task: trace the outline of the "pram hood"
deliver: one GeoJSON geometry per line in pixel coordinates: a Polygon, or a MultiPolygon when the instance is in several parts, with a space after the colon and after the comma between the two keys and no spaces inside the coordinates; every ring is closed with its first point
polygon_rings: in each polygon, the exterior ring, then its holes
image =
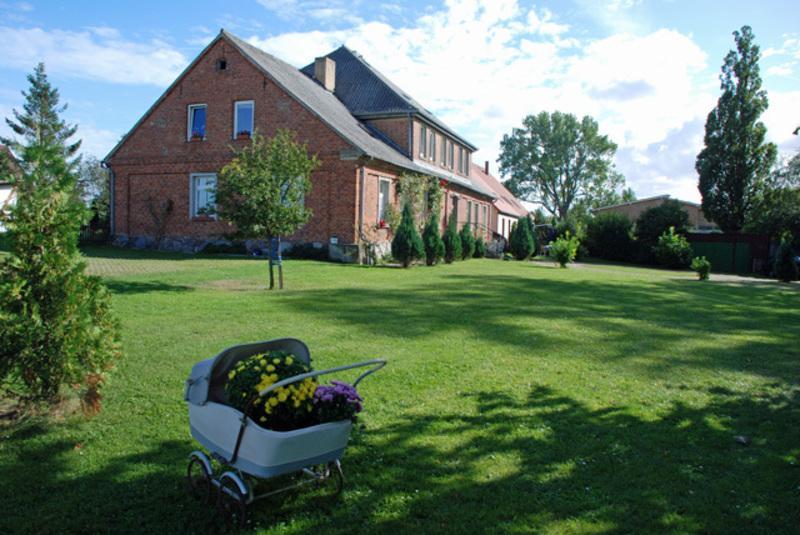
{"type": "Polygon", "coordinates": [[[184,399],[195,405],[204,405],[208,400],[225,403],[224,387],[228,372],[236,363],[253,355],[270,351],[280,350],[288,352],[310,366],[311,359],[309,349],[302,341],[292,338],[278,339],[234,346],[227,348],[211,359],[204,360],[194,365],[186,382],[184,399]]]}

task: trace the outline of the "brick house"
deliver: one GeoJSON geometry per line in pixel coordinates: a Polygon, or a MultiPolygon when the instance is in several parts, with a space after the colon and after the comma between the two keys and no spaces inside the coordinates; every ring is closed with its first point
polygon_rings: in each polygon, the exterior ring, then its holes
{"type": "MultiPolygon", "coordinates": [[[[0,174],[0,211],[6,211],[10,205],[14,202],[14,189],[11,181],[11,177],[0,174]]],[[[4,173],[7,171],[13,174],[19,170],[17,161],[11,151],[5,146],[0,143],[0,164],[7,167],[0,167],[0,172],[4,173]]],[[[0,221],[0,232],[5,230],[4,226],[0,221]]]]}
{"type": "Polygon", "coordinates": [[[503,184],[498,178],[490,174],[488,160],[483,167],[473,163],[471,177],[488,189],[494,192],[496,196],[492,203],[488,224],[490,230],[508,240],[512,226],[519,218],[529,216],[529,211],[503,184]]]}
{"type": "Polygon", "coordinates": [[[304,201],[314,212],[309,222],[286,241],[329,245],[332,256],[353,261],[362,257],[364,245],[369,243],[385,249],[391,237],[390,230],[380,225],[388,206],[397,207],[396,179],[403,173],[421,173],[437,177],[444,186],[446,202],[442,203],[442,226],[453,213],[461,225],[469,220],[479,228],[487,227],[488,210],[497,194],[472,177],[470,160],[475,147],[369,65],[362,57],[343,46],[299,70],[223,30],[194,60],[103,161],[111,171],[111,231],[117,245],[152,246],[156,237],[163,249],[199,250],[203,245],[231,230],[230,224],[202,214],[212,202],[217,172],[231,159],[233,150],[249,142],[249,133],[256,129],[269,137],[279,128],[292,129],[322,164],[311,176],[312,189],[304,201]]]}

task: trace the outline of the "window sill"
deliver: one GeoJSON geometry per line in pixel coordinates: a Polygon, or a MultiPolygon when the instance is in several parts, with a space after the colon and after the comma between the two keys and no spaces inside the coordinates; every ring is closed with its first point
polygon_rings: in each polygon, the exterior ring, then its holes
{"type": "Polygon", "coordinates": [[[196,216],[191,217],[191,221],[194,222],[210,222],[217,221],[217,219],[216,218],[211,216],[198,215],[196,216]]]}
{"type": "Polygon", "coordinates": [[[198,143],[206,141],[206,138],[191,138],[186,142],[193,143],[198,143]]]}

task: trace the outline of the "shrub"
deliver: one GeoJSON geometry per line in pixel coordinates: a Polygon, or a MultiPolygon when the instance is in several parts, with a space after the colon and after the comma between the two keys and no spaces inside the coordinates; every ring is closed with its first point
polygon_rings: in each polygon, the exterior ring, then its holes
{"type": "Polygon", "coordinates": [[[461,258],[462,250],[462,242],[457,230],[455,218],[452,218],[446,229],[443,239],[445,247],[445,254],[444,258],[446,263],[452,263],[456,260],[461,258]]]}
{"type": "Polygon", "coordinates": [[[362,399],[354,387],[346,383],[338,381],[332,381],[331,385],[321,385],[317,387],[313,398],[315,418],[316,423],[322,423],[346,420],[356,421],[356,414],[362,410],[362,399]]]}
{"type": "Polygon", "coordinates": [[[461,230],[460,235],[462,246],[462,259],[465,260],[470,258],[474,255],[475,247],[475,239],[472,233],[470,223],[465,223],[461,230]]]}
{"type": "MultiPolygon", "coordinates": [[[[289,353],[282,351],[272,351],[267,353],[255,355],[239,362],[229,373],[225,388],[225,392],[228,404],[243,412],[254,397],[261,391],[279,381],[299,374],[309,372],[310,368],[289,353]]],[[[315,420],[313,399],[318,382],[311,377],[300,382],[278,388],[263,398],[255,400],[249,414],[250,418],[262,427],[278,431],[286,431],[312,425],[315,420]]]]}
{"type": "Polygon", "coordinates": [[[783,232],[776,256],[774,264],[774,271],[777,278],[782,281],[786,282],[790,282],[798,279],[798,267],[793,254],[792,245],[792,235],[788,232],[783,232]]]}
{"type": "Polygon", "coordinates": [[[576,236],[571,236],[568,230],[563,237],[560,237],[550,244],[549,255],[554,260],[563,268],[564,268],[575,259],[580,242],[576,236]]]}
{"type": "Polygon", "coordinates": [[[242,255],[247,254],[247,249],[244,243],[240,241],[227,242],[229,243],[221,242],[212,242],[205,245],[200,252],[203,254],[219,254],[242,255]]]}
{"type": "Polygon", "coordinates": [[[393,257],[401,263],[403,267],[407,267],[414,261],[425,257],[425,249],[421,238],[416,228],[410,204],[406,203],[403,209],[400,225],[396,230],[391,246],[392,253],[393,257]]]}
{"type": "Polygon", "coordinates": [[[292,245],[293,246],[281,255],[286,258],[325,261],[330,260],[329,249],[327,244],[319,244],[319,246],[315,246],[313,242],[305,242],[292,245]]]}
{"type": "Polygon", "coordinates": [[[591,256],[611,260],[623,261],[631,259],[632,247],[632,222],[623,214],[611,212],[606,212],[598,215],[590,221],[587,227],[586,245],[591,256]]]}
{"type": "Polygon", "coordinates": [[[429,266],[440,262],[445,253],[445,245],[439,233],[439,220],[437,214],[431,214],[424,228],[422,237],[424,245],[426,262],[429,266]]]}
{"type": "Polygon", "coordinates": [[[475,241],[475,245],[474,258],[482,258],[486,256],[486,245],[482,237],[478,237],[475,241]]]}
{"type": "Polygon", "coordinates": [[[526,217],[522,217],[513,226],[509,238],[509,249],[512,255],[518,260],[524,260],[528,258],[534,253],[535,247],[535,243],[534,238],[530,231],[530,224],[525,221],[526,217]]]}
{"type": "Polygon", "coordinates": [[[711,263],[707,260],[705,256],[696,257],[692,260],[690,268],[696,272],[697,272],[699,280],[708,280],[711,269],[711,263]]]}
{"type": "Polygon", "coordinates": [[[659,239],[672,226],[677,234],[685,234],[689,226],[689,219],[688,214],[682,207],[679,201],[670,199],[664,201],[661,205],[647,209],[637,218],[634,232],[639,244],[640,261],[651,263],[655,260],[653,249],[657,244],[659,239]]]}
{"type": "Polygon", "coordinates": [[[692,249],[686,238],[676,233],[674,227],[670,227],[667,231],[659,237],[657,245],[653,248],[653,252],[659,265],[672,269],[684,269],[690,266],[692,259],[692,249]]]}

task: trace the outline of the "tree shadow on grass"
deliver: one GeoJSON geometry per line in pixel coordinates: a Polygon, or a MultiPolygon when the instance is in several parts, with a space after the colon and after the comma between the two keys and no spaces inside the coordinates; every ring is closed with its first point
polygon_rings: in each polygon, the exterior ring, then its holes
{"type": "Polygon", "coordinates": [[[189,286],[172,284],[155,281],[138,281],[114,279],[104,279],[103,283],[112,293],[121,295],[132,294],[157,292],[161,293],[170,292],[186,292],[194,289],[189,286]]]}
{"type": "MultiPolygon", "coordinates": [[[[419,413],[409,410],[383,426],[355,435],[343,460],[347,480],[346,491],[337,503],[320,501],[312,490],[256,503],[251,509],[254,527],[292,526],[291,531],[323,530],[327,533],[455,533],[544,531],[769,533],[790,531],[800,524],[800,476],[799,389],[766,389],[745,397],[721,388],[709,390],[710,401],[702,407],[677,402],[654,419],[639,418],[624,408],[593,408],[546,387],[534,385],[524,397],[488,390],[464,394],[461,410],[419,413]],[[735,443],[735,435],[748,435],[753,442],[748,448],[735,443]]],[[[201,505],[189,497],[183,480],[187,454],[194,446],[187,440],[164,441],[134,453],[115,456],[98,468],[90,464],[74,441],[52,435],[43,426],[29,425],[5,434],[0,469],[0,499],[5,511],[0,516],[0,533],[98,532],[139,533],[219,532],[221,528],[212,506],[201,505]]]]}
{"type": "Polygon", "coordinates": [[[468,275],[447,275],[434,284],[397,288],[348,288],[299,291],[284,297],[287,304],[322,318],[334,318],[378,335],[402,339],[460,332],[489,341],[498,348],[505,348],[521,357],[558,351],[569,358],[637,361],[634,365],[649,374],[667,376],[679,367],[743,370],[791,381],[798,379],[800,324],[800,300],[794,292],[765,291],[750,287],[721,289],[715,286],[668,280],[635,284],[611,281],[569,281],[497,275],[488,278],[468,275]],[[744,335],[732,343],[714,340],[718,335],[744,335]],[[679,349],[685,340],[701,348],[688,353],[679,349]],[[577,343],[588,336],[596,338],[597,344],[577,343]],[[375,321],[376,313],[380,314],[381,321],[375,321]],[[561,327],[552,328],[556,320],[561,327]]]}
{"type": "Polygon", "coordinates": [[[621,409],[593,409],[544,387],[534,387],[526,399],[516,399],[502,392],[480,391],[464,399],[464,412],[407,416],[384,429],[368,431],[365,443],[356,446],[343,460],[353,486],[343,509],[333,514],[333,526],[345,525],[349,516],[363,517],[366,521],[353,525],[353,531],[391,533],[410,532],[433,533],[519,532],[551,530],[650,533],[675,532],[787,532],[800,524],[800,509],[796,508],[800,479],[797,420],[798,391],[771,393],[752,398],[718,390],[707,407],[692,407],[678,402],[655,421],[640,419],[621,409]],[[754,442],[745,448],[734,441],[736,434],[749,434],[754,442]]]}

